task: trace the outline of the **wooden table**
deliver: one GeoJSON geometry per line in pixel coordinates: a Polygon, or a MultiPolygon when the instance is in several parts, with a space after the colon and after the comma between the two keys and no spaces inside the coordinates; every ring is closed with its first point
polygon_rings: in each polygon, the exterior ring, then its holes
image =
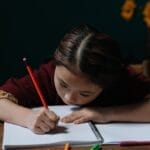
{"type": "MultiPolygon", "coordinates": [[[[150,150],[150,146],[133,146],[125,147],[121,147],[118,145],[103,145],[102,148],[102,150],[150,150]]],[[[50,146],[48,147],[44,147],[32,148],[28,148],[14,149],[17,150],[63,150],[63,147],[61,146],[62,147],[58,146],[60,147],[56,146],[50,146]]],[[[4,124],[0,123],[0,149],[2,149],[2,145],[3,133],[3,125],[4,124]]],[[[90,147],[71,147],[71,150],[90,150],[90,147]]]]}

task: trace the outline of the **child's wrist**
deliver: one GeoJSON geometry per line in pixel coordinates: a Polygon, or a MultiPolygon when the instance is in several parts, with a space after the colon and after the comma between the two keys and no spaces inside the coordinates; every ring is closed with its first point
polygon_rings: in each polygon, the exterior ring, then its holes
{"type": "Polygon", "coordinates": [[[99,114],[98,118],[98,122],[103,123],[105,123],[110,122],[114,120],[114,112],[113,108],[107,107],[103,107],[105,108],[100,107],[99,110],[100,111],[99,114]]]}
{"type": "Polygon", "coordinates": [[[24,120],[23,121],[22,123],[24,127],[29,128],[30,128],[30,124],[31,120],[30,117],[32,116],[33,110],[31,109],[25,108],[25,111],[23,113],[24,118],[20,118],[24,120]]]}
{"type": "Polygon", "coordinates": [[[111,107],[107,107],[109,108],[104,108],[106,109],[104,114],[104,118],[105,122],[110,122],[115,121],[117,116],[116,115],[115,108],[111,107]]]}
{"type": "Polygon", "coordinates": [[[121,121],[124,120],[124,115],[123,115],[125,110],[124,107],[120,106],[116,106],[118,107],[112,107],[108,109],[110,109],[109,114],[109,122],[117,121],[121,121]]]}

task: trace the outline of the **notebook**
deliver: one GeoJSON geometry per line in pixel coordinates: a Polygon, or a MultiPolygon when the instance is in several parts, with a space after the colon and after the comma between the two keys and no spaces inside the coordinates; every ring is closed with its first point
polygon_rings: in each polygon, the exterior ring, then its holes
{"type": "MultiPolygon", "coordinates": [[[[35,134],[31,131],[29,129],[8,123],[5,122],[4,125],[3,143],[2,145],[4,150],[9,149],[7,148],[32,147],[44,146],[53,145],[64,145],[65,143],[69,143],[72,145],[80,146],[82,145],[103,144],[117,144],[123,141],[150,141],[150,124],[142,123],[144,124],[128,123],[116,123],[102,124],[98,124],[94,125],[92,122],[79,124],[76,125],[72,123],[65,123],[59,122],[56,130],[52,132],[45,134],[41,135],[35,134]]],[[[64,105],[66,106],[52,106],[48,108],[52,110],[61,117],[65,116],[65,115],[77,110],[80,107],[74,106],[68,106],[64,105]]]]}

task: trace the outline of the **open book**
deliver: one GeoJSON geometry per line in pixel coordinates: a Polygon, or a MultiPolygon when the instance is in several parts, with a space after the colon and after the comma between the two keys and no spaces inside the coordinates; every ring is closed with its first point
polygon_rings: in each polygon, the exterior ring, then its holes
{"type": "MultiPolygon", "coordinates": [[[[150,124],[122,123],[97,124],[95,125],[91,123],[87,123],[79,124],[76,125],[71,123],[66,124],[61,122],[58,123],[58,127],[55,131],[45,134],[41,135],[35,134],[31,131],[29,129],[25,128],[15,125],[7,123],[4,124],[3,150],[4,149],[10,148],[25,147],[42,146],[51,145],[64,145],[65,143],[69,143],[72,145],[91,145],[96,143],[103,144],[117,144],[123,141],[150,141],[150,124]]],[[[66,115],[79,108],[75,106],[51,106],[50,109],[52,110],[61,117],[66,115]]]]}

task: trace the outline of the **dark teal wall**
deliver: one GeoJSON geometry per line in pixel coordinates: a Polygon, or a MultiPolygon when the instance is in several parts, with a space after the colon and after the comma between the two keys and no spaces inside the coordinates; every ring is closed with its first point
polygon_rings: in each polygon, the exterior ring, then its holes
{"type": "Polygon", "coordinates": [[[133,19],[129,22],[124,21],[120,16],[120,8],[123,0],[67,0],[28,0],[24,1],[18,0],[7,0],[3,1],[1,0],[0,3],[0,83],[3,83],[10,76],[14,76],[18,77],[26,73],[23,64],[21,60],[22,57],[26,56],[30,58],[32,66],[36,68],[44,59],[49,57],[52,54],[64,33],[73,26],[77,24],[84,23],[88,23],[105,32],[109,34],[119,42],[121,46],[123,55],[125,60],[129,60],[131,62],[141,61],[144,57],[145,54],[144,49],[146,37],[146,28],[142,20],[141,10],[146,0],[138,0],[136,1],[139,7],[133,19]]]}

